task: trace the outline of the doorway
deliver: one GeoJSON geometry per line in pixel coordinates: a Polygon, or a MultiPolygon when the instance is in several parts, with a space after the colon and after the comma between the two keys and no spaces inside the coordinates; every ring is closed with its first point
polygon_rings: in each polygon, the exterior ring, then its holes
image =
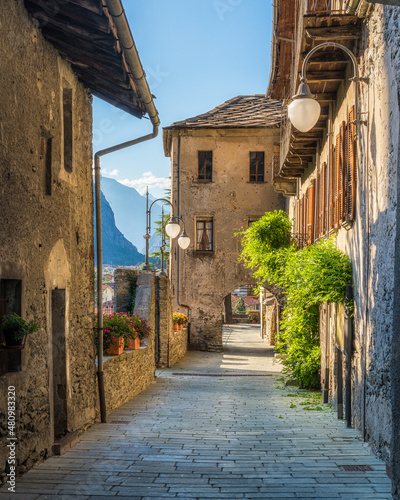
{"type": "Polygon", "coordinates": [[[52,340],[53,380],[53,410],[54,432],[54,439],[56,440],[68,433],[67,420],[67,383],[66,360],[66,341],[65,337],[66,331],[66,300],[65,289],[54,289],[51,296],[52,340]]]}

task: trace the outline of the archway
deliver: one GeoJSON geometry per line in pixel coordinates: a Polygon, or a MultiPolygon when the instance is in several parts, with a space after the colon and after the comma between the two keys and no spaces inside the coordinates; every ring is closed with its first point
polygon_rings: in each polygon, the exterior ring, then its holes
{"type": "MultiPolygon", "coordinates": [[[[280,290],[266,283],[259,291],[257,285],[253,284],[241,285],[230,292],[223,298],[222,305],[222,329],[226,332],[228,326],[246,325],[252,328],[252,332],[256,328],[260,339],[264,340],[266,345],[275,346],[277,335],[279,329],[280,303],[280,290]]],[[[244,333],[246,328],[241,328],[244,333]]]]}

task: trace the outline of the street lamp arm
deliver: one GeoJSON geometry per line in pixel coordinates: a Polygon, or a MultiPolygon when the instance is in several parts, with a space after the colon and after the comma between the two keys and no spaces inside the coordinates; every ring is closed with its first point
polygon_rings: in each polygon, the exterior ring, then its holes
{"type": "Polygon", "coordinates": [[[292,101],[288,108],[288,113],[290,121],[296,128],[302,132],[308,132],[317,122],[319,118],[321,109],[315,95],[312,94],[307,83],[307,65],[315,52],[325,47],[334,47],[342,50],[349,58],[353,65],[354,76],[350,79],[354,82],[354,96],[355,100],[353,125],[355,125],[355,137],[359,136],[359,127],[360,125],[358,105],[358,91],[359,73],[356,59],[352,51],[342,44],[335,42],[326,42],[318,45],[311,50],[305,57],[303,62],[299,87],[296,95],[292,96],[292,101]]]}
{"type": "Polygon", "coordinates": [[[159,198],[159,199],[154,200],[151,204],[148,210],[150,211],[154,203],[158,202],[159,201],[163,201],[167,203],[171,206],[171,207],[173,211],[173,206],[171,202],[168,200],[163,198],[159,198]]]}
{"type": "Polygon", "coordinates": [[[359,123],[358,118],[358,89],[359,73],[358,68],[357,61],[352,51],[344,45],[336,42],[325,42],[318,45],[311,50],[306,56],[303,62],[302,69],[301,82],[307,83],[306,72],[306,68],[309,61],[313,54],[322,48],[327,47],[335,47],[342,50],[348,56],[351,61],[353,65],[353,69],[354,73],[353,79],[355,86],[355,103],[354,120],[354,124],[358,127],[359,123]]]}

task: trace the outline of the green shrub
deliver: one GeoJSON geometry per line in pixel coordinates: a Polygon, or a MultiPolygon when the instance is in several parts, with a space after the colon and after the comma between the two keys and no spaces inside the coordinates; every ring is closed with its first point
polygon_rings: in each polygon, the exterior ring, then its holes
{"type": "Polygon", "coordinates": [[[247,267],[254,269],[253,276],[260,280],[261,285],[266,281],[279,287],[284,293],[285,305],[283,312],[277,347],[285,356],[283,360],[284,373],[298,382],[300,386],[310,388],[318,386],[320,365],[319,308],[323,302],[344,304],[346,299],[346,283],[352,281],[352,270],[350,258],[339,250],[333,240],[324,240],[300,250],[296,249],[295,243],[290,241],[291,223],[286,213],[277,211],[267,214],[241,234],[243,247],[241,258],[247,267]],[[273,241],[273,231],[276,231],[276,242],[273,241]]]}

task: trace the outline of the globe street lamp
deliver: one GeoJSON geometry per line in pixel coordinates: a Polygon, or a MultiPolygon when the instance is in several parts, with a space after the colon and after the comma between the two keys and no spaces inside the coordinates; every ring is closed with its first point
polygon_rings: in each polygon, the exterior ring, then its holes
{"type": "MultiPolygon", "coordinates": [[[[164,260],[165,236],[163,232],[165,226],[165,231],[171,239],[177,237],[180,232],[180,220],[183,224],[183,230],[178,242],[179,246],[183,249],[185,249],[190,245],[190,240],[185,231],[185,227],[183,219],[181,217],[177,217],[172,214],[166,225],[164,224],[164,220],[162,220],[162,242],[161,246],[162,260],[162,273],[164,273],[164,260]]],[[[162,198],[157,199],[152,202],[150,207],[148,203],[149,199],[148,187],[147,189],[146,196],[146,233],[144,236],[146,244],[145,251],[145,265],[143,270],[151,270],[149,263],[149,241],[151,237],[150,233],[151,231],[151,207],[158,201],[162,201],[169,204],[173,211],[173,205],[169,200],[162,198]]]]}
{"type": "Polygon", "coordinates": [[[318,50],[324,47],[335,47],[344,51],[349,57],[353,64],[354,74],[352,79],[355,84],[355,99],[354,124],[359,126],[358,113],[358,79],[359,81],[357,62],[353,53],[344,45],[334,42],[327,42],[318,45],[311,50],[307,55],[304,60],[302,68],[301,81],[296,95],[292,97],[292,101],[288,107],[288,115],[291,122],[295,128],[302,132],[307,132],[313,128],[319,119],[321,109],[320,105],[315,99],[316,96],[312,94],[307,83],[306,72],[306,66],[312,55],[318,50]]]}

